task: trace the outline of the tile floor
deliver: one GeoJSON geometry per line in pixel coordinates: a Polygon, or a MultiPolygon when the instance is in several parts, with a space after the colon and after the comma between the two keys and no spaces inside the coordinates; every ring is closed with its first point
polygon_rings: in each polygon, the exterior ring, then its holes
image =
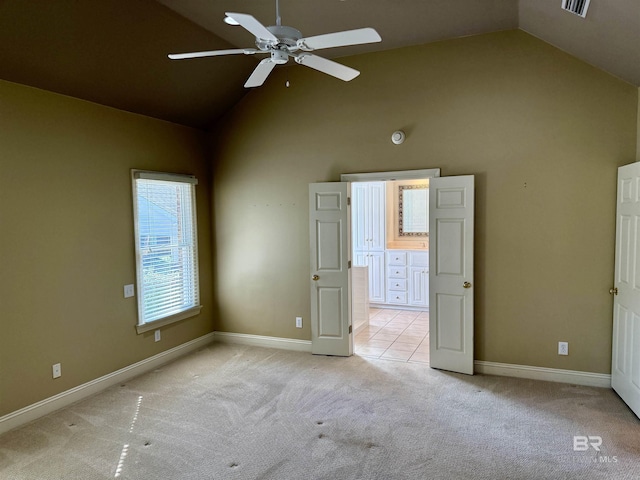
{"type": "Polygon", "coordinates": [[[355,340],[355,351],[356,355],[407,362],[429,363],[429,313],[425,311],[414,311],[391,309],[370,308],[370,318],[369,325],[356,333],[355,340]]]}

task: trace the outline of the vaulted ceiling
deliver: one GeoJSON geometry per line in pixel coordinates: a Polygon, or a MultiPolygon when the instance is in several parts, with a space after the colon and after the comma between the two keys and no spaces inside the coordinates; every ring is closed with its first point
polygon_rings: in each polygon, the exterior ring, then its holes
{"type": "MultiPolygon", "coordinates": [[[[234,48],[253,47],[255,39],[244,28],[223,23],[224,11],[249,13],[266,25],[275,24],[275,0],[0,0],[0,78],[199,128],[207,128],[248,92],[242,86],[259,59],[242,55],[175,61],[167,59],[167,53],[234,48]]],[[[635,86],[640,86],[640,2],[636,0],[592,0],[585,19],[560,9],[562,0],[288,0],[280,0],[281,23],[297,28],[306,36],[365,27],[374,27],[384,40],[380,43],[323,50],[320,55],[334,58],[502,30],[519,28],[635,86]]]]}

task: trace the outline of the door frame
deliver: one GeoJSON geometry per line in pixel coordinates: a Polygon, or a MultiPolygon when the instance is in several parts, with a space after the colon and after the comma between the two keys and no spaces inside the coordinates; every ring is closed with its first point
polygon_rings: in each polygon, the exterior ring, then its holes
{"type": "Polygon", "coordinates": [[[361,182],[384,181],[407,180],[421,179],[435,177],[440,177],[441,168],[434,168],[432,169],[406,170],[402,171],[375,172],[367,173],[361,173],[341,174],[340,181],[343,182],[361,182]]]}
{"type": "MultiPolygon", "coordinates": [[[[397,171],[376,172],[360,173],[341,174],[339,182],[346,182],[350,183],[359,182],[389,181],[404,180],[416,180],[436,177],[440,177],[441,168],[434,168],[430,169],[407,170],[397,171]]],[[[354,353],[354,334],[350,335],[350,351],[354,353]]],[[[349,242],[351,250],[353,247],[351,237],[349,242]]],[[[351,299],[352,292],[350,290],[348,294],[351,299]]],[[[351,211],[349,220],[351,221],[351,211]]]]}

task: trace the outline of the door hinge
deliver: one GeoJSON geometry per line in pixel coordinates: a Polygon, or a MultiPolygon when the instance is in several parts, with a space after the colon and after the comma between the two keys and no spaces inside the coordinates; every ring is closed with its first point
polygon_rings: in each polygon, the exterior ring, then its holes
{"type": "Polygon", "coordinates": [[[350,206],[351,204],[351,198],[349,197],[347,197],[347,205],[350,206]]]}
{"type": "Polygon", "coordinates": [[[352,263],[350,259],[348,262],[348,269],[351,269],[352,267],[352,263]]]}
{"type": "Polygon", "coordinates": [[[349,325],[349,334],[353,333],[352,332],[352,325],[349,325]]]}

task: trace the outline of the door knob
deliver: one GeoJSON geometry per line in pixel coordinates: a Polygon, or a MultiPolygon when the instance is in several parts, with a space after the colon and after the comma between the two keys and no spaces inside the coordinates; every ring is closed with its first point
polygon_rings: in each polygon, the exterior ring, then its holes
{"type": "Polygon", "coordinates": [[[313,281],[315,281],[319,280],[320,277],[317,275],[313,275],[312,278],[313,281]]]}
{"type": "Polygon", "coordinates": [[[472,284],[469,282],[466,281],[463,283],[463,287],[469,289],[467,288],[471,288],[472,284]]]}
{"type": "Polygon", "coordinates": [[[609,293],[613,295],[618,295],[618,288],[616,287],[609,289],[609,293]]]}

